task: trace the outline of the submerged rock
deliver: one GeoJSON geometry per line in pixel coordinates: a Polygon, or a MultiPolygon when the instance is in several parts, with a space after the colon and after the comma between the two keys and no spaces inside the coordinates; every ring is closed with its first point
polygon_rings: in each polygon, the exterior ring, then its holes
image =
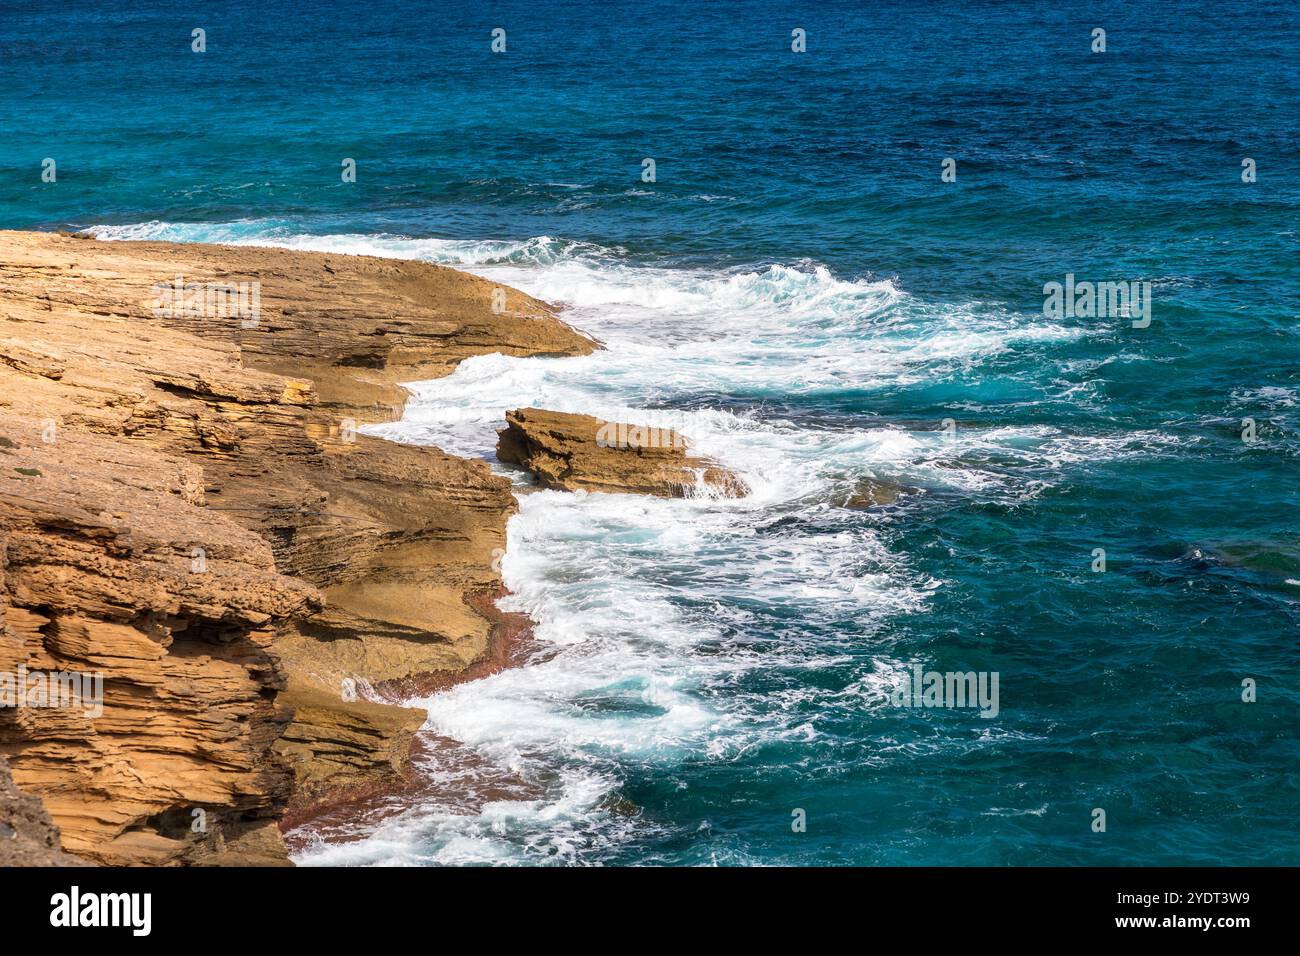
{"type": "Polygon", "coordinates": [[[501,461],[516,464],[532,472],[543,487],[569,491],[580,490],[620,493],[638,493],[666,497],[708,496],[741,498],[750,491],[742,478],[712,461],[688,455],[689,439],[674,430],[607,422],[591,416],[527,408],[507,413],[507,427],[498,433],[497,455],[501,461]]]}
{"type": "Polygon", "coordinates": [[[882,505],[893,504],[905,490],[899,486],[890,482],[872,478],[863,478],[842,505],[851,509],[864,509],[882,505]]]}

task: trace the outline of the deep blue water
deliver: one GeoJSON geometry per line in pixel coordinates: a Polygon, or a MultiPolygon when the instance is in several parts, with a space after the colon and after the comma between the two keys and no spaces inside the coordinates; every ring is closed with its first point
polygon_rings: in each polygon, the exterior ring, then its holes
{"type": "MultiPolygon", "coordinates": [[[[611,346],[594,360],[477,360],[422,393],[393,436],[491,456],[491,427],[515,404],[670,418],[756,486],[748,505],[527,494],[504,570],[520,606],[538,618],[548,661],[430,701],[431,726],[541,789],[530,804],[418,806],[362,843],[314,851],[319,862],[1298,864],[1300,565],[1298,403],[1300,13],[1292,3],[890,3],[315,3],[229,2],[201,14],[188,4],[6,3],[0,4],[0,228],[96,228],[102,236],[257,242],[429,258],[501,278],[568,307],[568,318],[611,346]],[[1000,713],[888,707],[881,683],[910,665],[1000,674],[1000,713]],[[1045,318],[1043,284],[1078,278],[1152,283],[1151,326],[1116,317],[1045,318]],[[904,489],[897,502],[862,511],[839,506],[868,477],[904,489]],[[207,30],[207,53],[190,52],[192,28],[207,30]],[[791,29],[807,30],[807,53],[791,52],[791,29]],[[490,52],[492,28],[506,29],[506,53],[490,52]],[[340,182],[342,158],[356,159],[356,183],[340,182]],[[1093,27],[1106,29],[1107,52],[1091,53],[1093,27]],[[57,183],[41,182],[43,158],[57,161],[57,183]],[[1106,833],[1091,832],[1093,808],[1107,810],[1106,833]],[[1257,681],[1257,702],[1241,701],[1243,678],[1257,681]],[[791,832],[793,809],[806,810],[807,832],[791,832]],[[941,181],[943,158],[956,159],[956,182],[941,181]],[[656,160],[656,182],[640,180],[644,158],[656,160]]],[[[475,782],[443,766],[453,790],[475,782]]]]}

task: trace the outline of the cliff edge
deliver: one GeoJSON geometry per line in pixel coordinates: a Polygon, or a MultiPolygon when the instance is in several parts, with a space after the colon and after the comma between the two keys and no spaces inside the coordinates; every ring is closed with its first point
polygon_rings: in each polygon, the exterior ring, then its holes
{"type": "Polygon", "coordinates": [[[287,806],[302,811],[342,789],[405,773],[406,755],[424,714],[382,702],[410,682],[445,680],[489,656],[497,625],[482,601],[502,588],[495,561],[515,504],[507,483],[478,461],[359,435],[359,424],[399,418],[407,395],[400,382],[439,377],[474,354],[579,355],[597,347],[535,298],[453,270],[418,262],[258,248],[160,243],[114,243],[48,233],[0,233],[0,674],[101,676],[100,705],[0,707],[0,750],[20,791],[40,798],[71,853],[103,863],[274,863],[286,860],[277,826],[287,806]]]}

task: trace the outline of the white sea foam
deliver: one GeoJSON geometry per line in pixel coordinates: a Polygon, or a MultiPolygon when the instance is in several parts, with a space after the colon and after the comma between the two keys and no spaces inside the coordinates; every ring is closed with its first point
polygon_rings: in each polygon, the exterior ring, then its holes
{"type": "MultiPolygon", "coordinates": [[[[1014,465],[1057,463],[1101,451],[1044,426],[942,433],[873,422],[824,428],[762,412],[764,402],[849,389],[902,388],[932,380],[1020,345],[1068,341],[1085,333],[973,303],[936,305],[919,300],[888,279],[840,279],[824,267],[779,265],[737,272],[653,268],[629,262],[620,251],[557,239],[467,241],[375,235],[305,235],[284,222],[254,221],[215,225],[146,224],[92,229],[101,238],[213,241],[413,258],[458,266],[566,306],[565,319],[604,341],[607,350],[570,360],[475,356],[443,380],[416,383],[403,421],[369,428],[375,434],[490,459],[507,409],[532,406],[677,429],[692,438],[695,450],[741,472],[754,494],[740,500],[674,499],[543,491],[521,495],[502,572],[512,594],[502,606],[531,615],[542,652],[535,662],[417,701],[429,711],[428,730],[465,744],[492,764],[535,785],[536,799],[488,800],[473,808],[451,801],[422,804],[384,822],[363,841],[313,846],[299,855],[303,863],[599,862],[657,827],[651,819],[609,812],[607,804],[633,769],[665,771],[687,760],[729,761],[774,742],[818,739],[819,719],[805,704],[862,708],[869,682],[834,695],[798,683],[765,693],[746,689],[750,674],[829,667],[844,662],[847,645],[792,629],[773,640],[772,620],[851,622],[858,640],[871,640],[882,673],[888,662],[888,621],[921,610],[938,582],[917,573],[862,514],[836,507],[866,478],[889,480],[922,493],[977,493],[1014,500],[1040,492],[1042,479],[1020,475],[1014,465]],[[712,394],[734,397],[730,408],[709,407],[712,394]]],[[[450,774],[449,787],[473,788],[448,765],[424,771],[450,774]]]]}
{"type": "Polygon", "coordinates": [[[1295,388],[1280,386],[1266,386],[1253,389],[1236,391],[1231,394],[1232,401],[1240,405],[1258,407],[1271,411],[1293,408],[1300,403],[1300,392],[1295,388]]]}

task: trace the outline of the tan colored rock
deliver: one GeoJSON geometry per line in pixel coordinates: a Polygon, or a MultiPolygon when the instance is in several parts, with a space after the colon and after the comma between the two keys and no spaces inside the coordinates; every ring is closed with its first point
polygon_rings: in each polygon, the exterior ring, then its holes
{"type": "Polygon", "coordinates": [[[387,705],[359,698],[348,700],[340,693],[328,692],[306,683],[294,683],[281,697],[281,702],[295,711],[295,720],[275,745],[275,750],[287,758],[297,774],[292,810],[299,809],[344,790],[395,779],[405,780],[409,772],[408,760],[413,736],[427,718],[421,710],[387,705]]]}
{"type": "Polygon", "coordinates": [[[688,455],[689,440],[674,430],[607,422],[590,416],[528,408],[507,413],[507,427],[498,433],[497,458],[530,470],[544,488],[647,494],[665,497],[697,496],[741,497],[748,493],[748,487],[737,475],[711,461],[688,455]]]}
{"type": "Polygon", "coordinates": [[[843,502],[843,507],[859,510],[895,503],[906,490],[893,482],[872,478],[864,478],[859,481],[854,489],[843,502]]]}
{"type": "Polygon", "coordinates": [[[400,773],[404,746],[423,715],[384,703],[342,700],[341,681],[377,687],[435,683],[490,655],[494,618],[475,602],[501,586],[493,561],[515,507],[508,483],[479,462],[355,434],[356,424],[399,417],[407,394],[398,383],[435,377],[474,354],[577,355],[597,347],[534,298],[455,271],[422,263],[266,249],[159,243],[114,243],[37,233],[0,232],[0,532],[9,556],[0,563],[0,670],[18,664],[98,669],[104,673],[104,715],[97,720],[49,711],[0,712],[0,747],[21,790],[42,796],[69,850],[106,862],[283,862],[283,847],[270,835],[297,779],[304,793],[323,794],[374,774],[400,773]],[[201,289],[256,284],[256,316],[221,306],[202,315],[158,307],[189,284],[201,289]],[[191,833],[190,813],[206,807],[210,828],[200,839],[191,833]],[[206,571],[192,573],[195,547],[205,556],[206,571]]]}
{"type": "Polygon", "coordinates": [[[38,797],[21,792],[13,783],[7,761],[0,756],[0,867],[27,866],[70,866],[86,865],[83,861],[61,851],[59,832],[38,797]]]}
{"type": "Polygon", "coordinates": [[[315,382],[317,404],[337,417],[376,421],[399,417],[407,396],[398,383],[441,377],[466,357],[495,352],[520,356],[589,354],[597,344],[558,320],[548,305],[516,290],[452,269],[423,262],[266,248],[156,242],[111,242],[41,233],[1,232],[0,297],[25,291],[37,308],[69,308],[100,318],[144,319],[150,326],[188,332],[222,349],[237,349],[246,367],[315,382]],[[183,284],[205,285],[258,283],[256,322],[240,316],[154,315],[154,306],[168,304],[168,290],[180,276],[183,284]],[[24,273],[30,288],[21,289],[24,273]]]}
{"type": "Polygon", "coordinates": [[[174,864],[276,819],[292,785],[288,768],[268,751],[289,717],[274,705],[284,677],[270,648],[277,626],[320,607],[317,589],[278,573],[266,542],[228,519],[203,509],[197,468],[185,462],[88,433],[65,430],[55,442],[44,442],[38,429],[7,418],[0,464],[0,526],[3,530],[3,632],[0,636],[0,675],[83,674],[94,682],[56,707],[34,705],[0,708],[0,754],[7,758],[15,784],[40,798],[62,832],[62,848],[98,862],[174,864]],[[204,826],[194,831],[197,810],[204,826]]]}

